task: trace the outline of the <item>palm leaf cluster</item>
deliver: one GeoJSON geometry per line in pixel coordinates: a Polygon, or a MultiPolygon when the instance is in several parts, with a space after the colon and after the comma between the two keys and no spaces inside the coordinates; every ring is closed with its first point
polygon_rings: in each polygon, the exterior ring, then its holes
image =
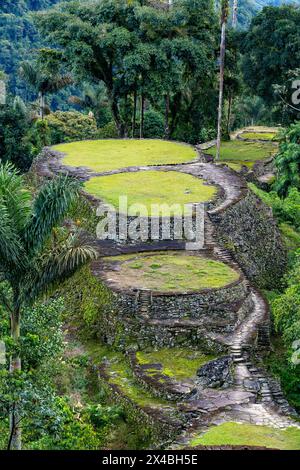
{"type": "Polygon", "coordinates": [[[78,193],[78,183],[66,177],[59,177],[44,185],[33,200],[30,192],[25,186],[24,181],[11,164],[0,165],[0,282],[6,281],[10,285],[12,293],[12,300],[1,290],[1,301],[13,311],[18,310],[24,305],[32,303],[38,297],[54,287],[57,283],[73,274],[77,268],[96,257],[96,253],[78,229],[70,230],[63,228],[57,228],[62,221],[71,204],[75,201],[78,193]]]}
{"type": "Polygon", "coordinates": [[[72,84],[73,80],[70,74],[65,74],[63,75],[56,72],[52,74],[48,71],[43,70],[43,68],[38,66],[38,64],[26,61],[21,64],[20,73],[21,77],[25,79],[37,92],[44,94],[51,93],[55,93],[67,86],[72,84]]]}

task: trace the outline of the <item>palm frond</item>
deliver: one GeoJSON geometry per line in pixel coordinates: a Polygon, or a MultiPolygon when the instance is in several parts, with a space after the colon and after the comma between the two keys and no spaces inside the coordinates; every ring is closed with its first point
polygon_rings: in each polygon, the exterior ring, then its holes
{"type": "Polygon", "coordinates": [[[39,70],[32,63],[28,61],[24,61],[21,65],[19,72],[21,77],[30,85],[35,88],[39,87],[40,77],[39,70]]]}
{"type": "Polygon", "coordinates": [[[7,210],[6,206],[4,205],[2,200],[0,200],[0,221],[1,219],[0,228],[0,259],[1,271],[5,273],[5,278],[12,269],[16,269],[23,264],[24,260],[24,256],[22,244],[17,233],[7,210]]]}
{"type": "Polygon", "coordinates": [[[14,222],[15,229],[19,233],[24,230],[24,226],[25,226],[31,213],[31,194],[24,186],[24,182],[22,176],[18,174],[18,173],[14,166],[9,163],[0,166],[0,198],[5,206],[9,216],[14,222]]]}
{"type": "Polygon", "coordinates": [[[58,249],[53,252],[49,252],[47,258],[42,260],[39,264],[39,272],[32,276],[29,283],[27,281],[28,287],[24,291],[23,295],[25,302],[30,303],[34,302],[38,297],[55,289],[59,284],[73,275],[76,271],[79,268],[98,257],[98,254],[94,247],[87,241],[83,239],[77,233],[69,236],[65,243],[58,249]]]}
{"type": "Polygon", "coordinates": [[[34,201],[32,210],[33,214],[25,230],[25,234],[24,234],[26,246],[29,252],[33,250],[38,251],[42,248],[49,238],[52,232],[53,228],[57,226],[63,219],[70,206],[78,194],[78,182],[67,177],[58,177],[44,185],[37,196],[34,201]]]}

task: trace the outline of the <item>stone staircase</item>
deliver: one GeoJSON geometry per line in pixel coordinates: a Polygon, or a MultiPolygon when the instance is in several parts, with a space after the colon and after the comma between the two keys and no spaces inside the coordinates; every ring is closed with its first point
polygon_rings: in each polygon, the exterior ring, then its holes
{"type": "Polygon", "coordinates": [[[144,319],[144,320],[148,320],[150,317],[151,306],[152,300],[152,296],[151,291],[147,290],[140,290],[138,293],[138,310],[140,317],[144,319]]]}

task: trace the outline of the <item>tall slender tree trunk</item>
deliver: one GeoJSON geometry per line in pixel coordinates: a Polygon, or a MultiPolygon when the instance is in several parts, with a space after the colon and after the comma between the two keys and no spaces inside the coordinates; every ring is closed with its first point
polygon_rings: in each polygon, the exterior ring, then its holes
{"type": "Polygon", "coordinates": [[[216,160],[220,160],[220,155],[222,132],[222,118],[223,104],[224,82],[225,56],[226,46],[226,25],[228,16],[229,0],[223,0],[222,4],[221,21],[221,32],[220,55],[220,67],[219,90],[218,118],[217,131],[217,143],[216,160]]]}
{"type": "Polygon", "coordinates": [[[237,26],[237,22],[238,6],[238,0],[233,0],[233,9],[232,22],[232,26],[235,30],[237,26]]]}
{"type": "Polygon", "coordinates": [[[165,120],[164,133],[164,137],[167,141],[170,137],[170,131],[169,120],[170,102],[170,96],[168,93],[165,97],[165,120]]]}
{"type": "Polygon", "coordinates": [[[231,90],[230,93],[228,103],[228,107],[227,124],[227,132],[228,136],[230,135],[231,127],[231,115],[233,99],[233,94],[231,90]]]}
{"type": "Polygon", "coordinates": [[[133,111],[132,128],[132,137],[133,139],[135,135],[136,123],[137,105],[137,90],[135,90],[134,93],[134,100],[133,111]]]}
{"type": "Polygon", "coordinates": [[[43,93],[41,92],[39,92],[39,115],[42,120],[44,119],[45,102],[45,97],[43,93]]]}
{"type": "MultiPolygon", "coordinates": [[[[9,449],[14,450],[21,450],[22,445],[21,434],[20,419],[18,411],[15,404],[13,402],[10,414],[10,430],[9,449]]],[[[18,307],[16,307],[11,315],[11,336],[14,342],[18,346],[20,338],[20,311],[18,307]]],[[[10,358],[10,373],[13,374],[18,371],[21,371],[21,359],[18,353],[10,358]]]]}
{"type": "Polygon", "coordinates": [[[141,95],[140,106],[140,139],[142,139],[144,134],[144,116],[145,100],[143,92],[141,95]]]}

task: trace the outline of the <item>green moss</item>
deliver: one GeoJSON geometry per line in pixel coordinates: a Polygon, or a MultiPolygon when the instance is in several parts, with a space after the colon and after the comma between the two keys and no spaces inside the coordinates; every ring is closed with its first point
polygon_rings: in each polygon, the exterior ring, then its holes
{"type": "Polygon", "coordinates": [[[190,175],[174,171],[143,171],[139,172],[132,172],[92,178],[83,185],[87,192],[111,204],[121,212],[125,211],[119,207],[119,196],[126,196],[128,199],[129,215],[135,215],[137,211],[143,215],[159,215],[153,211],[151,205],[168,205],[159,211],[161,215],[165,216],[170,214],[168,206],[177,205],[180,206],[171,212],[180,215],[184,213],[184,205],[196,202],[204,202],[213,199],[216,193],[216,188],[206,184],[200,179],[190,175]],[[130,208],[134,203],[142,206],[137,208],[130,208]]]}
{"type": "MultiPolygon", "coordinates": [[[[223,142],[221,146],[221,155],[220,160],[224,162],[228,162],[232,164],[246,165],[251,167],[256,161],[265,159],[275,154],[278,148],[271,143],[262,143],[250,142],[238,140],[235,140],[227,142],[223,142]]],[[[216,156],[216,147],[212,147],[204,152],[211,155],[216,156]]]]}
{"type": "Polygon", "coordinates": [[[89,341],[86,345],[88,353],[91,357],[94,363],[100,365],[105,359],[106,367],[106,371],[109,377],[109,383],[117,385],[122,392],[126,396],[136,404],[142,407],[148,407],[163,408],[168,406],[168,404],[165,400],[153,397],[150,393],[143,389],[137,382],[131,370],[129,362],[122,353],[114,351],[113,349],[94,341],[89,341]]]}
{"type": "Polygon", "coordinates": [[[174,252],[170,252],[166,253],[162,252],[124,255],[104,258],[105,262],[121,263],[118,270],[106,271],[106,276],[116,284],[125,288],[135,288],[139,289],[146,288],[155,291],[167,291],[171,290],[176,292],[197,291],[207,288],[221,288],[237,280],[240,275],[227,265],[221,262],[206,258],[198,254],[193,254],[174,252]]]}
{"type": "Polygon", "coordinates": [[[61,285],[58,291],[60,295],[64,298],[64,303],[68,322],[80,325],[84,333],[95,334],[94,325],[102,321],[103,317],[110,315],[110,319],[112,319],[113,304],[114,302],[113,295],[107,286],[92,274],[89,266],[86,266],[76,272],[74,276],[61,285]]]}
{"type": "Polygon", "coordinates": [[[201,436],[194,438],[190,444],[192,446],[210,446],[233,445],[260,446],[284,450],[300,450],[300,430],[295,427],[290,427],[284,430],[274,428],[266,426],[259,426],[247,424],[240,424],[232,422],[228,422],[211,428],[201,436]]]}
{"type": "MultiPolygon", "coordinates": [[[[163,369],[159,372],[169,377],[175,378],[176,380],[180,380],[195,377],[198,369],[206,363],[216,358],[214,357],[205,355],[198,351],[192,351],[188,349],[179,348],[171,349],[164,348],[157,351],[145,352],[140,350],[137,354],[137,359],[140,364],[161,364],[163,369]]],[[[145,371],[149,375],[154,375],[158,373],[157,369],[152,369],[150,368],[145,371]]]]}
{"type": "Polygon", "coordinates": [[[265,133],[261,132],[262,133],[257,132],[249,133],[244,133],[240,136],[245,139],[260,140],[267,140],[269,141],[276,140],[276,133],[274,133],[268,132],[270,133],[264,132],[265,133]]]}
{"type": "Polygon", "coordinates": [[[64,164],[72,166],[84,166],[98,172],[110,171],[111,170],[133,166],[183,163],[189,161],[195,160],[197,156],[196,152],[191,146],[172,142],[168,142],[161,140],[125,140],[112,139],[108,140],[103,140],[76,142],[67,144],[57,145],[54,149],[65,153],[64,164]]]}

